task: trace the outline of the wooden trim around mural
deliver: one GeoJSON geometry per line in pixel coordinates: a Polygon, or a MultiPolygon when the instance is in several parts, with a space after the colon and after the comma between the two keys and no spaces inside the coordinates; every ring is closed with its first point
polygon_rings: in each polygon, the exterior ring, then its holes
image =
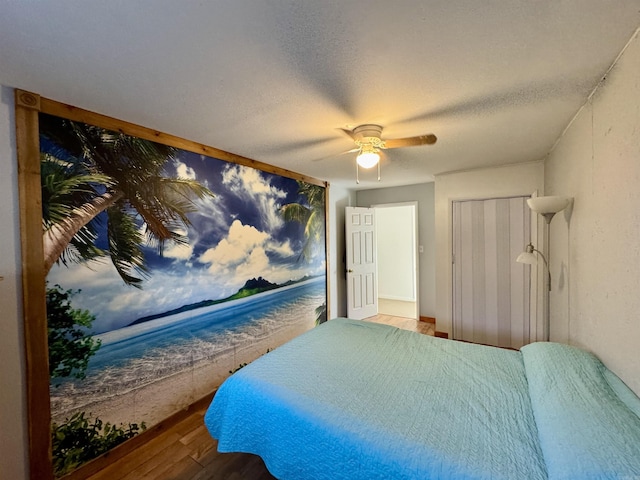
{"type": "Polygon", "coordinates": [[[24,334],[26,361],[26,377],[28,426],[30,471],[30,478],[34,480],[47,480],[53,478],[51,459],[49,380],[48,347],[46,316],[44,256],[42,241],[42,205],[40,175],[38,117],[40,106],[40,96],[16,89],[15,98],[16,142],[17,148],[21,242],[24,334]]]}
{"type": "MultiPolygon", "coordinates": [[[[46,280],[42,239],[42,197],[40,177],[40,154],[38,116],[40,112],[90,124],[212,157],[229,162],[251,167],[266,172],[325,187],[326,197],[325,203],[326,233],[325,243],[327,266],[327,309],[329,308],[328,183],[320,180],[211,147],[147,128],[44,98],[32,93],[15,89],[15,111],[19,193],[22,268],[23,312],[26,365],[26,376],[30,480],[53,480],[50,427],[51,418],[46,310],[46,280]]],[[[101,465],[130,450],[131,446],[147,440],[192,410],[192,406],[158,423],[145,432],[107,453],[86,465],[101,465]]],[[[78,476],[73,472],[64,478],[85,478],[88,471],[80,467],[78,476]]]]}
{"type": "Polygon", "coordinates": [[[329,182],[325,182],[325,251],[326,273],[326,320],[333,318],[331,308],[331,301],[330,278],[329,272],[331,271],[330,266],[330,252],[329,237],[330,233],[329,210],[330,186],[329,182]]]}
{"type": "Polygon", "coordinates": [[[41,112],[97,126],[129,135],[190,151],[233,163],[251,167],[266,172],[325,187],[326,182],[321,180],[235,154],[165,133],[96,113],[85,110],[45,98],[41,98],[41,112]]]}

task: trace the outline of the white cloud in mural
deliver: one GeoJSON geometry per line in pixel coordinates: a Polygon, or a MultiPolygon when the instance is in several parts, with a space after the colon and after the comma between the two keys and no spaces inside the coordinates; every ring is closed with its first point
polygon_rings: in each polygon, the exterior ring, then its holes
{"type": "Polygon", "coordinates": [[[115,312],[126,311],[130,309],[138,309],[144,306],[148,299],[148,295],[142,294],[137,290],[131,289],[113,297],[105,306],[107,311],[115,312]]]}
{"type": "Polygon", "coordinates": [[[269,242],[267,249],[277,254],[281,257],[289,257],[295,254],[292,248],[289,240],[284,241],[286,242],[281,243],[273,242],[269,242]]]}
{"type": "Polygon", "coordinates": [[[163,256],[167,258],[171,258],[179,260],[189,260],[193,253],[193,246],[189,244],[181,244],[173,242],[168,246],[164,248],[163,252],[163,256]]]}
{"type": "Polygon", "coordinates": [[[46,279],[50,287],[56,284],[64,285],[64,289],[84,289],[85,285],[91,284],[101,289],[109,288],[110,280],[108,273],[116,270],[111,261],[103,257],[89,262],[86,262],[81,265],[70,263],[66,266],[59,264],[54,264],[47,276],[46,279]],[[73,275],[68,273],[73,270],[73,275]]]}
{"type": "Polygon", "coordinates": [[[178,178],[192,180],[196,180],[196,174],[194,169],[188,166],[184,163],[176,160],[174,163],[176,170],[178,178]]]}
{"type": "Polygon", "coordinates": [[[242,263],[237,266],[235,272],[235,278],[236,282],[243,282],[251,278],[264,277],[269,276],[270,269],[269,260],[263,247],[257,247],[251,251],[251,253],[244,263],[242,263]]]}
{"type": "Polygon", "coordinates": [[[236,195],[255,205],[258,209],[269,230],[272,231],[282,226],[284,222],[279,213],[279,209],[284,198],[286,198],[286,192],[270,184],[260,171],[252,168],[236,165],[229,165],[223,172],[222,181],[225,186],[236,195]]]}
{"type": "Polygon", "coordinates": [[[255,248],[262,245],[269,237],[269,233],[261,232],[252,226],[242,224],[239,220],[235,220],[232,224],[229,230],[228,236],[220,241],[216,247],[209,249],[202,254],[199,260],[204,263],[212,263],[211,268],[217,271],[221,268],[235,266],[246,259],[255,248]]]}
{"type": "Polygon", "coordinates": [[[170,258],[180,260],[189,260],[193,253],[193,244],[189,240],[188,236],[188,232],[184,229],[179,229],[175,232],[183,236],[187,239],[187,243],[185,244],[175,242],[171,241],[167,241],[163,250],[163,256],[166,258],[170,258]]]}
{"type": "Polygon", "coordinates": [[[259,170],[241,165],[230,165],[223,171],[223,183],[235,192],[247,192],[254,195],[266,194],[273,197],[282,198],[286,198],[286,192],[274,187],[268,183],[259,170]]]}
{"type": "Polygon", "coordinates": [[[217,235],[221,232],[226,232],[229,226],[229,216],[221,202],[221,197],[214,191],[214,198],[208,196],[194,199],[196,210],[190,214],[190,219],[192,224],[189,228],[189,233],[190,241],[196,246],[202,239],[217,235]]]}
{"type": "Polygon", "coordinates": [[[274,277],[275,269],[271,266],[267,253],[274,253],[280,256],[292,256],[293,251],[288,240],[283,243],[274,242],[268,233],[260,231],[251,225],[243,225],[239,220],[235,220],[230,227],[227,237],[222,239],[215,247],[207,250],[200,256],[199,261],[206,264],[210,264],[208,271],[213,275],[225,278],[227,283],[240,286],[248,279],[261,276],[266,277],[274,277]]]}

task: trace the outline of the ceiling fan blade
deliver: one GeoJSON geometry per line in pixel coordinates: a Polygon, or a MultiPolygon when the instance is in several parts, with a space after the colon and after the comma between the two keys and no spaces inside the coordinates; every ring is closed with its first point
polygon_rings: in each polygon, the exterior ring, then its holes
{"type": "Polygon", "coordinates": [[[352,130],[345,129],[343,128],[339,128],[339,129],[353,140],[355,141],[356,139],[356,137],[352,130]]]}
{"type": "Polygon", "coordinates": [[[437,142],[437,138],[434,134],[430,134],[418,136],[396,139],[385,140],[385,148],[395,148],[412,146],[427,145],[431,145],[437,142]]]}
{"type": "Polygon", "coordinates": [[[334,158],[338,156],[342,156],[343,155],[352,153],[357,152],[361,149],[356,148],[346,151],[333,155],[323,157],[310,160],[313,162],[321,161],[326,160],[330,158],[334,158]]]}

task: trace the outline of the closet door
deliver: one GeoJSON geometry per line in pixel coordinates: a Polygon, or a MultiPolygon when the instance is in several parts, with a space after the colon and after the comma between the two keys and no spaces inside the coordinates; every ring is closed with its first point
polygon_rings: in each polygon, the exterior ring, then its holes
{"type": "Polygon", "coordinates": [[[526,204],[526,197],[507,198],[453,202],[453,279],[454,283],[453,328],[453,339],[516,349],[530,342],[530,329],[529,302],[530,282],[529,269],[514,261],[530,239],[530,211],[526,204]]]}

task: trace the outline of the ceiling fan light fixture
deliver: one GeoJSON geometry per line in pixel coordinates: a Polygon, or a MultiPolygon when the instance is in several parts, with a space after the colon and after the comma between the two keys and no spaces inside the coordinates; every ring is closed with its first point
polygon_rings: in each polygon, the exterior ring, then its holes
{"type": "Polygon", "coordinates": [[[376,149],[370,146],[363,145],[359,154],[357,157],[357,162],[361,167],[366,169],[374,167],[380,160],[380,156],[376,149]]]}
{"type": "Polygon", "coordinates": [[[433,134],[427,134],[418,136],[385,140],[381,138],[383,126],[374,124],[363,124],[352,128],[349,126],[339,129],[353,140],[357,148],[349,152],[359,151],[356,160],[356,183],[359,183],[359,168],[370,169],[377,165],[378,175],[378,181],[380,181],[381,159],[380,151],[384,149],[391,149],[411,146],[432,145],[437,141],[437,137],[433,134]]]}

